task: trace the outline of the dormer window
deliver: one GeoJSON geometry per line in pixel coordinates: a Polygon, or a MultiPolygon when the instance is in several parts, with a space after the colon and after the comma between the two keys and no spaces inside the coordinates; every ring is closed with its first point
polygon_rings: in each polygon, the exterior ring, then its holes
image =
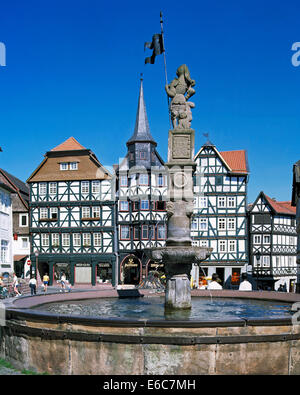
{"type": "Polygon", "coordinates": [[[67,170],[68,170],[68,163],[64,162],[65,163],[60,163],[60,170],[64,171],[67,170]]]}
{"type": "Polygon", "coordinates": [[[70,165],[70,170],[78,170],[78,163],[76,162],[71,162],[70,165]]]}
{"type": "Polygon", "coordinates": [[[60,164],[60,170],[64,171],[68,170],[75,171],[73,170],[78,170],[78,162],[63,162],[61,163],[60,164]]]}

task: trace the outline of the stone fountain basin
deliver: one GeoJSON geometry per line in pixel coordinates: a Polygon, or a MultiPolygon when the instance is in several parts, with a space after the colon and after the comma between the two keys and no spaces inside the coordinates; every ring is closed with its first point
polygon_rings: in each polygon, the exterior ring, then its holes
{"type": "MultiPolygon", "coordinates": [[[[117,297],[117,290],[104,291],[74,292],[68,294],[44,295],[17,299],[7,308],[6,326],[1,328],[0,356],[11,362],[17,367],[56,374],[97,374],[156,375],[167,374],[171,375],[230,374],[300,374],[300,325],[292,325],[291,318],[267,319],[241,319],[210,321],[191,321],[115,319],[105,319],[93,317],[59,315],[36,311],[31,308],[45,303],[69,300],[80,300],[103,297],[117,297]]],[[[233,297],[280,301],[289,303],[300,302],[300,295],[271,292],[244,292],[221,290],[209,292],[213,297],[233,297]]],[[[209,291],[192,290],[192,295],[208,297],[209,291]]],[[[144,290],[144,297],[151,297],[151,292],[144,290]]]]}
{"type": "Polygon", "coordinates": [[[186,246],[173,245],[169,246],[161,247],[150,249],[145,249],[144,251],[147,256],[152,259],[156,261],[166,261],[170,264],[175,265],[183,265],[201,262],[209,257],[210,253],[212,252],[212,248],[201,247],[191,246],[186,246]]]}

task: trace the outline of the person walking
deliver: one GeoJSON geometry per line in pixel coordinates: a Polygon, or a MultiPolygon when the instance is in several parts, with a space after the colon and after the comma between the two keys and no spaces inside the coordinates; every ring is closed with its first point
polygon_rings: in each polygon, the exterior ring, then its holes
{"type": "Polygon", "coordinates": [[[62,289],[61,292],[65,292],[66,277],[65,273],[62,273],[61,278],[61,285],[62,289]]]}
{"type": "Polygon", "coordinates": [[[217,274],[215,272],[212,276],[212,280],[208,285],[207,289],[210,290],[219,290],[223,289],[221,284],[220,283],[219,284],[220,280],[217,274]]]}
{"type": "Polygon", "coordinates": [[[252,291],[252,284],[248,281],[248,277],[247,273],[242,273],[242,281],[239,286],[239,291],[252,291]]]}
{"type": "Polygon", "coordinates": [[[36,295],[36,288],[37,282],[35,278],[36,277],[31,277],[30,282],[29,280],[29,285],[31,292],[31,296],[36,295]]]}
{"type": "Polygon", "coordinates": [[[19,282],[17,277],[15,273],[13,273],[13,289],[16,294],[16,297],[21,296],[21,294],[18,289],[19,287],[19,282]]]}
{"type": "Polygon", "coordinates": [[[44,277],[43,275],[44,292],[45,293],[47,292],[47,288],[49,283],[49,278],[48,273],[45,273],[44,277]]]}

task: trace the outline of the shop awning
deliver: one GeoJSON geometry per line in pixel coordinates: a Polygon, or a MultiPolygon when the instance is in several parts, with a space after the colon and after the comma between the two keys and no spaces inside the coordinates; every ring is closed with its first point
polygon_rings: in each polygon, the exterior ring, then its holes
{"type": "Polygon", "coordinates": [[[20,261],[28,257],[28,255],[14,255],[14,261],[20,261]]]}

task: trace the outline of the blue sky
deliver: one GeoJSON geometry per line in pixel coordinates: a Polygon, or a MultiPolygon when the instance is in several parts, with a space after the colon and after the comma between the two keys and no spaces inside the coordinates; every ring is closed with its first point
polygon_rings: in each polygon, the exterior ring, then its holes
{"type": "Polygon", "coordinates": [[[248,201],[253,201],[261,190],[278,200],[291,200],[292,166],[300,157],[300,68],[292,65],[292,43],[300,41],[299,19],[300,1],[238,1],[234,0],[190,1],[138,1],[54,0],[50,1],[30,0],[25,1],[3,0],[0,7],[0,41],[6,45],[6,67],[0,67],[0,145],[4,151],[0,155],[0,166],[25,181],[41,161],[45,153],[71,136],[75,137],[82,145],[93,150],[103,165],[113,165],[126,153],[126,142],[133,133],[137,106],[140,72],[144,72],[144,91],[151,132],[158,144],[158,150],[165,161],[167,157],[167,140],[169,125],[163,63],[163,56],[156,57],[155,65],[144,65],[144,56],[150,56],[151,51],[144,52],[144,41],[151,41],[152,35],[160,32],[159,13],[163,11],[168,78],[169,82],[174,78],[177,67],[183,63],[187,64],[196,82],[192,125],[196,132],[196,152],[206,140],[202,133],[209,132],[211,140],[219,151],[247,149],[251,174],[248,189],[248,201]]]}

